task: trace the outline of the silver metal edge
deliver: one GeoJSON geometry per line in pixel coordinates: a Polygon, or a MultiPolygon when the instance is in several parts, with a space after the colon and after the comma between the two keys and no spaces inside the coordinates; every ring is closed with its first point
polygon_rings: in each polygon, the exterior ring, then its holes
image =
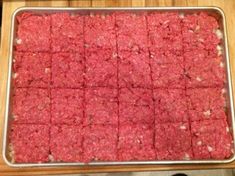
{"type": "MultiPolygon", "coordinates": [[[[4,123],[3,144],[3,158],[7,165],[14,167],[37,167],[70,166],[83,166],[88,165],[92,166],[105,165],[138,165],[143,164],[141,165],[153,164],[157,165],[164,164],[196,164],[216,164],[229,163],[235,160],[235,153],[231,158],[223,160],[190,160],[186,161],[180,160],[148,161],[136,161],[114,162],[103,162],[77,163],[73,162],[73,163],[17,163],[12,163],[7,159],[6,155],[7,145],[6,147],[7,141],[8,122],[9,104],[10,93],[11,81],[12,60],[13,44],[14,25],[16,14],[22,11],[29,10],[40,10],[44,11],[53,10],[57,11],[62,10],[72,11],[75,10],[105,10],[103,11],[112,10],[214,10],[218,12],[223,19],[224,37],[225,47],[225,53],[227,69],[228,86],[229,92],[229,97],[230,103],[233,133],[233,139],[235,139],[235,129],[234,112],[233,93],[231,77],[231,73],[229,55],[227,36],[227,32],[225,15],[222,9],[218,7],[210,7],[204,6],[202,7],[110,7],[104,8],[102,7],[98,8],[94,8],[86,7],[88,8],[66,7],[21,7],[15,10],[12,16],[12,20],[11,25],[12,25],[10,43],[9,68],[8,73],[7,86],[6,107],[4,123]]],[[[234,146],[235,149],[235,143],[234,146]]]]}

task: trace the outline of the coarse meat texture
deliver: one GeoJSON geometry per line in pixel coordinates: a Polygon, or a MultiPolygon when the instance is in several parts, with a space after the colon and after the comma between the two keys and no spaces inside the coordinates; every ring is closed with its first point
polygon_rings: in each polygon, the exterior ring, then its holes
{"type": "Polygon", "coordinates": [[[182,48],[182,31],[181,19],[179,15],[179,13],[166,13],[153,12],[148,15],[147,18],[149,33],[149,39],[150,51],[159,51],[164,52],[169,51],[174,54],[181,54],[183,49],[182,48]]]}
{"type": "Polygon", "coordinates": [[[56,13],[51,15],[51,36],[52,44],[51,42],[52,52],[74,52],[83,53],[84,51],[84,36],[83,32],[84,24],[84,18],[83,16],[78,14],[60,13],[56,13]]]}
{"type": "Polygon", "coordinates": [[[81,125],[83,121],[84,117],[83,118],[84,104],[84,90],[78,89],[57,89],[57,88],[51,90],[51,123],[54,124],[58,124],[77,125],[81,125]]]}
{"type": "Polygon", "coordinates": [[[118,127],[115,125],[92,125],[85,128],[83,145],[84,151],[84,158],[83,158],[85,162],[96,161],[117,161],[117,149],[118,131],[118,127]]]}
{"type": "Polygon", "coordinates": [[[213,120],[209,119],[209,120],[198,121],[192,122],[191,126],[192,136],[192,142],[194,157],[196,159],[220,159],[229,158],[231,155],[233,151],[232,150],[232,137],[230,133],[230,130],[227,123],[225,119],[213,120]]]}
{"type": "Polygon", "coordinates": [[[155,143],[156,155],[158,160],[189,160],[193,159],[190,130],[189,124],[184,122],[180,122],[178,123],[169,123],[159,124],[157,123],[155,127],[155,143]]]}
{"type": "Polygon", "coordinates": [[[155,110],[155,121],[158,123],[177,122],[188,122],[189,117],[188,119],[186,92],[182,89],[154,89],[155,110]]]}
{"type": "Polygon", "coordinates": [[[47,15],[38,15],[30,13],[22,13],[21,15],[17,16],[18,27],[16,36],[15,45],[17,51],[34,52],[43,52],[50,51],[51,47],[50,48],[51,39],[50,35],[51,20],[51,16],[47,15]]]}
{"type": "Polygon", "coordinates": [[[152,124],[154,121],[154,110],[153,103],[152,92],[150,89],[136,88],[123,88],[119,90],[119,119],[120,125],[137,123],[143,123],[152,124]]]}
{"type": "Polygon", "coordinates": [[[41,53],[21,52],[14,52],[13,68],[13,72],[14,86],[19,87],[35,87],[40,88],[38,87],[45,88],[49,88],[51,79],[51,55],[46,53],[41,53]]]}
{"type": "Polygon", "coordinates": [[[48,124],[50,121],[50,94],[49,89],[45,89],[27,88],[14,88],[13,91],[13,113],[13,117],[14,123],[33,124],[48,124]]]}
{"type": "Polygon", "coordinates": [[[119,127],[118,148],[118,160],[122,161],[139,160],[154,160],[155,158],[154,143],[154,130],[153,125],[149,125],[143,124],[139,123],[141,124],[129,124],[131,125],[124,124],[119,127]]]}
{"type": "Polygon", "coordinates": [[[182,52],[181,55],[177,55],[169,51],[165,51],[163,53],[162,50],[150,50],[150,58],[152,67],[154,67],[154,65],[158,66],[160,63],[160,65],[163,64],[174,64],[178,65],[179,64],[183,65],[184,63],[184,57],[182,57],[182,52]]]}
{"type": "Polygon", "coordinates": [[[112,49],[116,48],[116,43],[115,24],[115,18],[114,14],[100,14],[90,13],[90,15],[85,16],[84,34],[85,44],[85,48],[87,49],[96,51],[100,49],[112,49]]]}
{"type": "Polygon", "coordinates": [[[14,124],[11,126],[10,143],[12,146],[11,150],[11,154],[13,157],[13,162],[20,163],[41,163],[48,162],[49,158],[49,126],[47,125],[43,125],[21,124],[14,124]]]}
{"type": "Polygon", "coordinates": [[[69,125],[52,125],[50,129],[50,153],[51,151],[50,159],[53,163],[53,161],[59,162],[57,161],[64,162],[82,162],[83,160],[83,150],[82,146],[83,136],[83,129],[81,126],[69,125]]]}
{"type": "Polygon", "coordinates": [[[55,12],[48,14],[21,13],[17,15],[16,36],[13,51],[13,72],[12,76],[13,86],[11,116],[10,150],[12,148],[12,161],[19,163],[86,163],[104,161],[140,161],[187,160],[228,159],[232,154],[233,139],[229,121],[230,111],[227,102],[228,93],[225,88],[227,82],[223,36],[218,19],[210,14],[198,12],[194,13],[141,11],[137,12],[119,10],[115,12],[104,12],[96,11],[88,13],[66,12],[55,12]]]}
{"type": "Polygon", "coordinates": [[[147,24],[146,20],[145,13],[135,13],[117,12],[116,15],[117,35],[117,46],[119,51],[124,51],[122,50],[129,51],[138,51],[138,52],[142,51],[146,51],[148,48],[148,37],[147,24]]]}
{"type": "Polygon", "coordinates": [[[86,70],[85,73],[86,83],[86,87],[110,87],[117,88],[117,76],[118,78],[117,71],[117,54],[114,49],[110,50],[111,49],[101,49],[96,51],[86,50],[85,55],[85,61],[86,59],[85,66],[86,70]]]}
{"type": "Polygon", "coordinates": [[[119,90],[119,101],[120,103],[124,103],[136,105],[140,105],[145,106],[152,105],[153,102],[152,91],[151,89],[137,88],[122,88],[120,89],[119,90]]]}
{"type": "Polygon", "coordinates": [[[184,89],[185,87],[185,77],[184,68],[183,64],[158,64],[153,61],[155,60],[151,60],[152,62],[152,72],[153,84],[154,88],[179,88],[184,89]]]}
{"type": "Polygon", "coordinates": [[[119,80],[119,87],[135,87],[150,88],[152,87],[151,76],[150,64],[149,55],[147,52],[134,52],[124,51],[120,51],[119,54],[119,76],[118,74],[119,80]]]}
{"type": "Polygon", "coordinates": [[[200,49],[211,51],[215,51],[218,44],[220,44],[222,36],[217,35],[219,31],[219,27],[218,22],[215,18],[205,13],[200,13],[196,15],[185,15],[185,16],[182,20],[182,26],[183,46],[185,51],[191,51],[195,49],[197,50],[200,49]]]}
{"type": "Polygon", "coordinates": [[[217,56],[216,53],[205,51],[207,50],[191,50],[193,51],[185,52],[184,54],[185,62],[186,82],[186,86],[190,88],[205,87],[224,87],[225,82],[226,78],[225,73],[225,65],[223,60],[221,56],[217,56]]]}
{"type": "Polygon", "coordinates": [[[84,57],[82,54],[76,53],[57,53],[52,55],[52,87],[55,88],[79,88],[84,87],[84,65],[85,65],[84,61],[84,57]]]}
{"type": "Polygon", "coordinates": [[[104,87],[106,88],[89,88],[85,89],[85,98],[86,102],[85,113],[85,124],[91,124],[100,125],[104,124],[106,125],[110,124],[114,125],[118,125],[118,104],[117,89],[113,89],[104,87]]]}
{"type": "Polygon", "coordinates": [[[226,115],[225,111],[226,107],[226,103],[224,95],[224,89],[218,88],[198,88],[194,89],[188,89],[186,92],[188,100],[188,110],[190,121],[197,121],[211,119],[226,119],[226,115]]]}

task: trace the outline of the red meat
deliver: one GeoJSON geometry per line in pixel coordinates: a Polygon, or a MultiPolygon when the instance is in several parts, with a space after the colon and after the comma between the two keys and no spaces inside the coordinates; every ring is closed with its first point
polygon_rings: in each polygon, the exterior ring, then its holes
{"type": "Polygon", "coordinates": [[[189,89],[187,90],[188,102],[189,116],[191,121],[195,121],[209,119],[225,119],[226,117],[225,111],[224,109],[226,106],[225,98],[223,94],[223,89],[217,88],[199,88],[197,89],[189,89]]]}
{"type": "Polygon", "coordinates": [[[25,88],[16,88],[15,90],[14,88],[13,101],[13,116],[15,123],[42,124],[48,124],[50,121],[50,97],[49,90],[47,89],[26,88],[25,88]]]}
{"type": "Polygon", "coordinates": [[[52,86],[55,88],[80,88],[84,86],[84,60],[83,56],[78,53],[57,53],[52,55],[52,86]]]}
{"type": "Polygon", "coordinates": [[[86,78],[86,86],[90,87],[103,86],[112,87],[116,87],[117,89],[117,53],[114,52],[116,51],[110,50],[99,50],[97,51],[87,51],[85,55],[86,55],[86,70],[85,74],[86,78]]]}
{"type": "Polygon", "coordinates": [[[116,161],[117,159],[117,149],[116,145],[117,143],[117,136],[118,130],[117,126],[107,125],[93,125],[91,126],[86,128],[84,136],[83,146],[84,148],[84,159],[86,162],[93,161],[116,161]]]}
{"type": "Polygon", "coordinates": [[[157,158],[159,160],[189,160],[193,158],[193,156],[191,146],[191,140],[190,131],[188,123],[171,123],[157,124],[155,128],[155,146],[157,158]]]}
{"type": "Polygon", "coordinates": [[[117,95],[117,91],[116,89],[104,88],[94,88],[90,89],[86,89],[85,92],[86,107],[85,114],[85,124],[110,124],[117,125],[118,123],[118,106],[117,95]]]}
{"type": "Polygon", "coordinates": [[[160,123],[173,122],[187,122],[188,120],[186,92],[182,89],[156,89],[154,90],[155,108],[155,116],[156,122],[160,123]]]}
{"type": "Polygon", "coordinates": [[[50,51],[50,41],[51,43],[50,31],[51,17],[47,15],[39,15],[28,13],[22,13],[21,15],[17,16],[18,25],[17,32],[17,38],[15,42],[16,48],[17,51],[34,52],[46,51],[50,51]]]}
{"type": "Polygon", "coordinates": [[[216,56],[215,54],[211,53],[210,54],[204,50],[197,50],[193,51],[187,52],[184,53],[185,63],[185,68],[187,77],[186,78],[186,86],[194,88],[199,87],[223,87],[225,82],[225,68],[224,63],[221,57],[216,56]]]}
{"type": "Polygon", "coordinates": [[[28,125],[22,124],[13,124],[11,127],[10,142],[12,145],[12,150],[13,160],[17,163],[35,163],[48,162],[49,156],[49,127],[46,125],[36,125],[26,124],[28,125]]]}
{"type": "Polygon", "coordinates": [[[137,53],[139,52],[120,51],[119,54],[120,61],[119,64],[119,87],[134,87],[151,88],[151,76],[149,60],[149,56],[147,52],[143,52],[137,53]]]}
{"type": "Polygon", "coordinates": [[[123,50],[128,51],[139,51],[144,50],[146,51],[148,47],[148,38],[147,25],[146,18],[144,13],[138,13],[140,14],[131,13],[119,12],[117,13],[116,14],[117,36],[117,42],[118,50],[121,51],[123,50]]]}
{"type": "Polygon", "coordinates": [[[194,156],[195,159],[223,159],[228,158],[231,156],[232,152],[232,139],[227,122],[223,119],[219,119],[221,120],[208,120],[192,122],[191,126],[192,134],[192,141],[194,156]]]}
{"type": "Polygon", "coordinates": [[[51,15],[51,25],[52,51],[55,52],[76,52],[83,53],[84,51],[84,36],[83,32],[84,24],[83,26],[84,20],[83,16],[77,14],[61,13],[56,13],[51,15]]]}
{"type": "Polygon", "coordinates": [[[152,62],[152,70],[153,84],[154,88],[185,88],[185,78],[184,69],[183,65],[179,64],[158,64],[153,61],[152,62]]]}
{"type": "Polygon", "coordinates": [[[143,124],[138,124],[136,125],[121,125],[119,128],[118,149],[118,159],[122,161],[139,160],[154,160],[155,158],[154,144],[153,140],[154,136],[154,130],[151,126],[143,124]]]}
{"type": "Polygon", "coordinates": [[[54,161],[73,162],[79,162],[83,161],[83,151],[82,147],[83,135],[83,129],[79,126],[73,126],[67,125],[55,126],[53,125],[50,130],[50,142],[51,160],[54,161]]]}
{"type": "Polygon", "coordinates": [[[85,47],[89,49],[90,50],[95,50],[95,51],[99,49],[110,49],[112,50],[117,47],[116,46],[115,24],[115,17],[114,15],[104,14],[98,15],[100,14],[90,14],[90,16],[85,16],[85,24],[84,28],[85,36],[85,47]]]}
{"type": "Polygon", "coordinates": [[[42,53],[31,53],[27,52],[25,53],[19,52],[15,52],[14,54],[13,67],[13,71],[14,71],[13,75],[14,83],[16,87],[37,87],[46,88],[50,86],[51,74],[51,56],[50,54],[42,53]]]}
{"type": "Polygon", "coordinates": [[[84,90],[76,89],[52,89],[51,92],[52,105],[51,106],[51,122],[54,124],[62,124],[75,125],[79,125],[81,124],[83,120],[83,116],[84,106],[83,104],[84,100],[84,90]]]}

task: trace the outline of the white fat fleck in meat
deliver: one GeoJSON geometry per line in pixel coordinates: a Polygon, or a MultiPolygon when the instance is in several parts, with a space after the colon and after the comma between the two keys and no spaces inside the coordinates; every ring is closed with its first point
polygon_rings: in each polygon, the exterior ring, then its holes
{"type": "Polygon", "coordinates": [[[180,129],[184,130],[188,128],[184,125],[180,125],[180,129]]]}
{"type": "Polygon", "coordinates": [[[223,51],[222,47],[220,45],[216,45],[218,46],[216,47],[218,56],[222,55],[222,51],[223,51]]]}
{"type": "Polygon", "coordinates": [[[222,62],[220,62],[220,67],[223,68],[224,68],[224,63],[222,62]]]}
{"type": "Polygon", "coordinates": [[[169,23],[169,20],[167,20],[162,23],[165,24],[169,23]]]}
{"type": "Polygon", "coordinates": [[[190,155],[187,153],[186,152],[183,158],[183,160],[190,160],[190,155]]]}
{"type": "Polygon", "coordinates": [[[48,156],[49,161],[51,161],[51,162],[55,161],[53,156],[51,155],[48,156]]]}
{"type": "Polygon", "coordinates": [[[22,39],[16,38],[15,41],[15,43],[19,45],[20,44],[22,44],[22,39]]]}
{"type": "Polygon", "coordinates": [[[230,131],[229,127],[226,127],[226,132],[229,132],[230,131]]]}
{"type": "Polygon", "coordinates": [[[184,18],[185,16],[186,15],[182,12],[180,13],[179,14],[179,18],[184,18]]]}
{"type": "Polygon", "coordinates": [[[15,59],[12,60],[14,64],[16,61],[15,59]]]}
{"type": "Polygon", "coordinates": [[[208,151],[211,152],[213,151],[213,148],[211,146],[207,146],[208,151]]]}
{"type": "Polygon", "coordinates": [[[50,68],[45,68],[45,73],[50,73],[50,68]]]}
{"type": "Polygon", "coordinates": [[[197,144],[199,146],[203,145],[202,144],[202,141],[198,141],[197,144]]]}
{"type": "Polygon", "coordinates": [[[211,115],[211,111],[209,110],[205,111],[204,110],[203,114],[208,117],[211,115]]]}
{"type": "Polygon", "coordinates": [[[15,79],[20,75],[17,73],[13,73],[12,78],[15,79]]]}
{"type": "Polygon", "coordinates": [[[101,19],[105,19],[106,18],[105,14],[102,14],[101,17],[101,19]]]}
{"type": "Polygon", "coordinates": [[[200,26],[198,24],[195,29],[195,31],[196,31],[200,30],[200,26]]]}
{"type": "Polygon", "coordinates": [[[94,17],[94,13],[90,13],[90,17],[94,17]]]}
{"type": "Polygon", "coordinates": [[[216,29],[215,32],[216,36],[220,39],[224,38],[223,37],[223,34],[221,30],[220,29],[216,29]]]}
{"type": "Polygon", "coordinates": [[[226,89],[224,88],[221,90],[222,94],[225,94],[226,93],[226,89]]]}
{"type": "Polygon", "coordinates": [[[118,55],[115,51],[112,55],[112,58],[117,58],[118,55]]]}
{"type": "Polygon", "coordinates": [[[203,80],[199,77],[196,77],[197,82],[198,81],[202,81],[203,80]]]}

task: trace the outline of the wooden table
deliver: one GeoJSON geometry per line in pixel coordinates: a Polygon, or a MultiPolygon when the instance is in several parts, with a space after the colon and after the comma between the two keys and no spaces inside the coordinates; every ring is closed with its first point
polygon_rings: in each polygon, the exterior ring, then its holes
{"type": "MultiPolygon", "coordinates": [[[[82,7],[95,7],[128,6],[218,6],[224,10],[227,18],[228,33],[230,53],[231,65],[233,74],[235,74],[235,30],[233,29],[235,26],[235,0],[105,0],[92,0],[68,1],[64,0],[52,1],[29,1],[17,0],[13,1],[3,0],[2,37],[0,55],[1,53],[0,62],[0,121],[1,129],[3,128],[5,106],[6,82],[7,78],[9,47],[10,23],[10,19],[13,11],[19,7],[26,6],[59,6],[82,7]]],[[[11,168],[6,165],[3,160],[1,155],[0,162],[0,175],[38,175],[45,174],[74,173],[97,172],[112,172],[135,171],[143,171],[166,170],[191,169],[206,169],[229,168],[235,168],[235,162],[228,164],[199,165],[144,165],[138,166],[134,165],[130,166],[97,166],[93,167],[89,166],[81,167],[69,167],[32,168],[11,168]]],[[[0,131],[0,139],[2,139],[2,129],[0,131]]],[[[1,144],[0,150],[2,150],[2,146],[1,144]]],[[[235,78],[233,75],[233,82],[235,78]]]]}

